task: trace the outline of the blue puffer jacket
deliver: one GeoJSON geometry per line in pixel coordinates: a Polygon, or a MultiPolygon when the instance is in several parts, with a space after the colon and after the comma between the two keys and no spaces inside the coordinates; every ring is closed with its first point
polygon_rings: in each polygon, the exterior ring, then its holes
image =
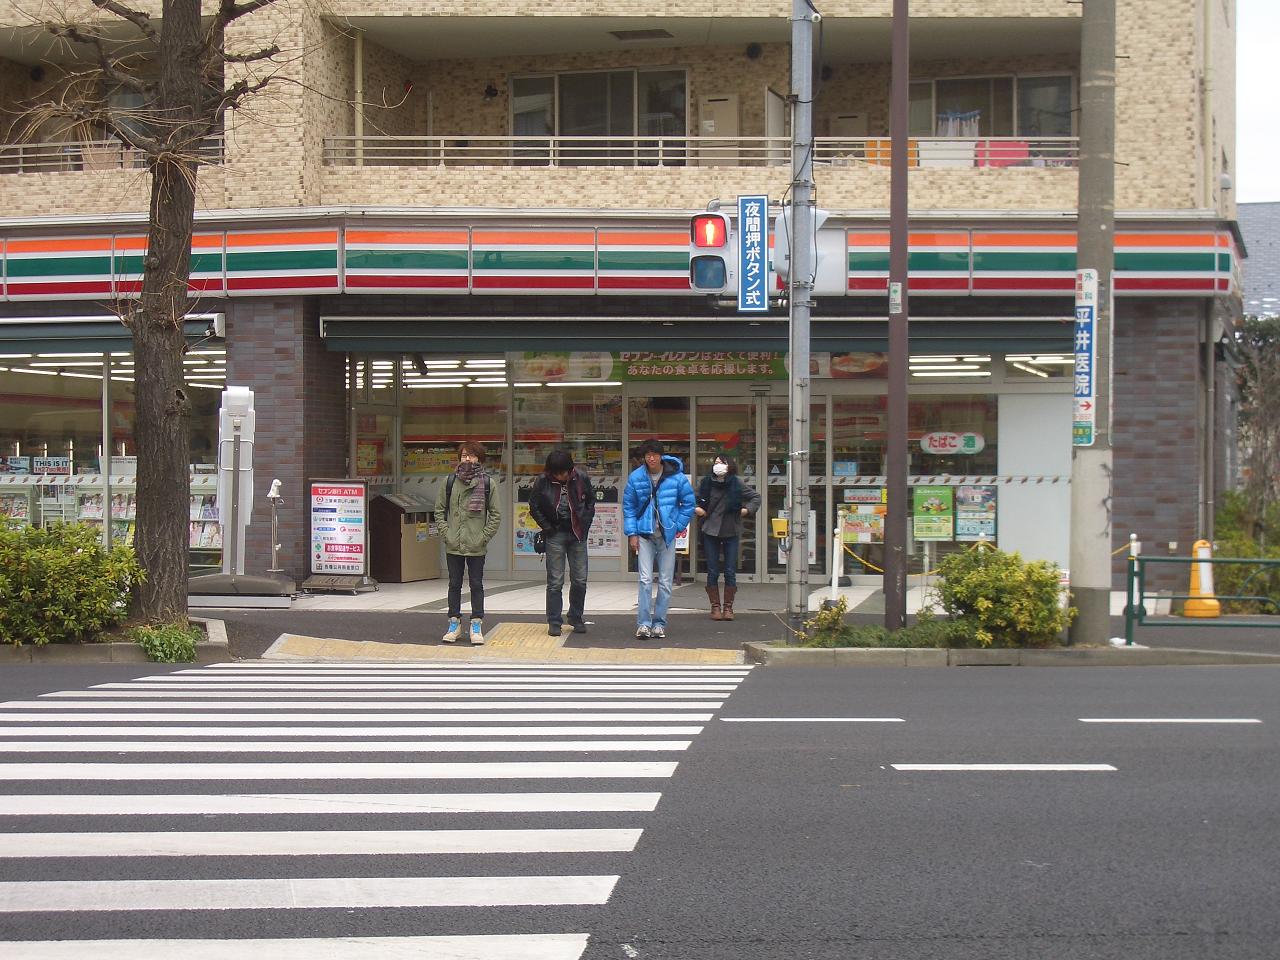
{"type": "MultiPolygon", "coordinates": [[[[693,516],[696,500],[695,493],[678,457],[663,455],[663,473],[654,496],[660,515],[665,540],[670,546],[678,532],[685,529],[693,516]]],[[[646,465],[642,464],[628,476],[623,498],[624,534],[629,537],[635,535],[650,535],[654,532],[653,511],[650,503],[652,486],[646,465]]]]}

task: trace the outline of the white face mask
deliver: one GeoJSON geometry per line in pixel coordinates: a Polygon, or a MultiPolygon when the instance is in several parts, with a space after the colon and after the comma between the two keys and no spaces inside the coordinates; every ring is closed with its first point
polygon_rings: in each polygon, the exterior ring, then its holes
{"type": "Polygon", "coordinates": [[[713,466],[713,472],[716,477],[723,477],[727,475],[728,471],[728,466],[723,463],[715,463],[713,466]]]}

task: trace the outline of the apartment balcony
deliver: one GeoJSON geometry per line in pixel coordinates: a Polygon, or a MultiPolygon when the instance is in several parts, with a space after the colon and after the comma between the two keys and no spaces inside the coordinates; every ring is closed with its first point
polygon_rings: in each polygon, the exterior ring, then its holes
{"type": "MultiPolygon", "coordinates": [[[[0,174],[37,174],[83,172],[134,171],[147,169],[145,155],[115,139],[97,140],[65,140],[38,142],[0,143],[0,174]]],[[[197,162],[207,165],[222,164],[224,155],[222,136],[205,138],[197,152],[197,162]]]]}

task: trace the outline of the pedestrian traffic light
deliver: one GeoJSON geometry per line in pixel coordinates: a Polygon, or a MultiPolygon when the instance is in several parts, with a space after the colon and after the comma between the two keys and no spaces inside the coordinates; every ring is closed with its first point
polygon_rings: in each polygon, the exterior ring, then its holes
{"type": "Polygon", "coordinates": [[[690,288],[696,292],[714,294],[736,291],[736,263],[733,257],[732,231],[728,216],[718,213],[701,213],[692,217],[690,232],[690,288]]]}

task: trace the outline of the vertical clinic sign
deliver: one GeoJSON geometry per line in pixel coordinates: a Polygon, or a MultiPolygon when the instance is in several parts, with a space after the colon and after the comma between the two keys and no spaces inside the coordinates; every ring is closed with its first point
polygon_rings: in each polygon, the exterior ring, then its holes
{"type": "Polygon", "coordinates": [[[367,485],[364,481],[346,480],[319,480],[310,483],[311,544],[310,567],[312,574],[367,575],[367,485]]]}
{"type": "Polygon", "coordinates": [[[1096,370],[1097,364],[1096,321],[1099,290],[1098,271],[1091,269],[1077,270],[1075,305],[1073,386],[1073,413],[1072,446],[1093,446],[1095,439],[1096,409],[1096,370]]]}
{"type": "Polygon", "coordinates": [[[738,256],[739,262],[738,313],[762,313],[768,311],[767,270],[767,228],[768,196],[739,196],[738,201],[738,256]]]}

